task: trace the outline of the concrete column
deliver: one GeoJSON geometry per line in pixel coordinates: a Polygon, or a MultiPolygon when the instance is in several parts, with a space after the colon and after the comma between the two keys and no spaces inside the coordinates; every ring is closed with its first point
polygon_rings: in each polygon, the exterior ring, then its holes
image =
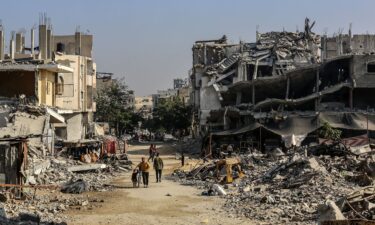
{"type": "Polygon", "coordinates": [[[349,91],[349,106],[352,111],[353,109],[353,88],[350,88],[349,91]]]}
{"type": "Polygon", "coordinates": [[[23,48],[22,45],[22,33],[16,33],[16,37],[15,48],[15,52],[17,53],[21,53],[23,48]]]}
{"type": "MultiPolygon", "coordinates": [[[[316,85],[315,90],[316,88],[316,93],[319,93],[319,78],[320,76],[319,71],[320,73],[319,69],[319,67],[316,72],[316,85]]],[[[316,98],[315,101],[315,111],[317,111],[319,106],[319,100],[320,102],[319,98],[316,98]]]]}
{"type": "Polygon", "coordinates": [[[31,35],[31,52],[33,59],[34,57],[34,52],[35,44],[34,29],[32,28],[30,33],[31,35]]]}
{"type": "Polygon", "coordinates": [[[204,65],[207,65],[207,48],[205,43],[204,45],[204,55],[203,53],[204,61],[204,65]]]}
{"type": "Polygon", "coordinates": [[[10,41],[9,51],[9,55],[11,59],[14,59],[15,55],[15,40],[12,38],[10,41]]]}
{"type": "Polygon", "coordinates": [[[52,47],[51,49],[52,42],[51,44],[52,38],[51,40],[52,33],[51,29],[47,29],[47,58],[50,59],[52,58],[52,47]]]}
{"type": "Polygon", "coordinates": [[[75,35],[75,54],[77,55],[81,55],[81,32],[76,32],[75,35]]]}
{"type": "Polygon", "coordinates": [[[4,49],[5,45],[4,38],[4,30],[3,32],[1,25],[0,28],[0,61],[4,60],[4,49]]]}
{"type": "Polygon", "coordinates": [[[39,58],[42,59],[47,59],[47,30],[46,25],[39,25],[39,58]]]}
{"type": "Polygon", "coordinates": [[[255,86],[253,82],[252,87],[252,104],[255,105],[255,86]]]}
{"type": "Polygon", "coordinates": [[[25,36],[23,35],[22,34],[21,43],[22,48],[21,53],[23,53],[24,55],[25,51],[25,36]]]}
{"type": "Polygon", "coordinates": [[[241,104],[242,100],[242,92],[240,91],[239,90],[236,94],[236,105],[237,105],[241,104]]]}
{"type": "Polygon", "coordinates": [[[289,99],[290,85],[290,77],[287,78],[286,92],[285,99],[289,99]]]}

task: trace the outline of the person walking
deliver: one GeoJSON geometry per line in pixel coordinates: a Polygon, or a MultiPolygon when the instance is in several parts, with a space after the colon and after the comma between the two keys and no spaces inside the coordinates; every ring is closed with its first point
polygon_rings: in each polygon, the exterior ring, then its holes
{"type": "Polygon", "coordinates": [[[138,171],[139,173],[138,169],[134,169],[132,174],[131,179],[133,183],[133,188],[137,187],[138,179],[138,171]]]}
{"type": "Polygon", "coordinates": [[[156,146],[155,144],[151,144],[149,150],[149,157],[147,161],[148,162],[149,162],[151,158],[151,163],[152,161],[153,163],[156,152],[156,146]]]}
{"type": "Polygon", "coordinates": [[[147,161],[149,161],[152,156],[152,154],[153,144],[150,144],[149,151],[149,157],[147,161]]]}
{"type": "Polygon", "coordinates": [[[145,157],[142,157],[141,161],[137,166],[141,171],[142,172],[142,176],[144,187],[145,188],[149,187],[148,186],[149,174],[149,170],[150,166],[147,161],[146,163],[145,157]]]}
{"type": "Polygon", "coordinates": [[[156,182],[161,182],[161,177],[164,164],[163,165],[163,160],[159,157],[159,153],[156,153],[156,156],[154,160],[153,164],[156,174],[156,182]]]}

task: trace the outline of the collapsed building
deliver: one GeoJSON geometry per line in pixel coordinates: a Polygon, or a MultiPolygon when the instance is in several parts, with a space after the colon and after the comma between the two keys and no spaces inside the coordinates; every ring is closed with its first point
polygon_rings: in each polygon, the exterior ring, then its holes
{"type": "MultiPolygon", "coordinates": [[[[5,46],[4,27],[0,24],[0,139],[4,147],[4,155],[11,154],[11,143],[27,143],[27,148],[33,152],[41,152],[40,157],[44,157],[55,154],[55,149],[59,149],[60,142],[75,143],[82,147],[82,140],[89,138],[89,133],[95,133],[93,122],[93,114],[96,110],[94,96],[96,89],[96,65],[92,58],[93,36],[81,33],[78,28],[74,35],[54,35],[50,20],[44,14],[40,16],[38,33],[39,45],[35,47],[35,28],[30,29],[30,45],[26,46],[26,31],[12,32],[8,53],[4,52],[5,46]]],[[[18,157],[27,154],[20,144],[18,157]]],[[[12,184],[21,182],[12,180],[12,184]]],[[[9,157],[4,159],[8,164],[9,157]]],[[[27,172],[22,175],[27,176],[27,172]]]]}
{"type": "Polygon", "coordinates": [[[104,123],[98,124],[94,122],[93,115],[96,110],[96,104],[94,99],[96,92],[96,64],[92,57],[93,35],[81,33],[79,29],[72,35],[55,35],[49,18],[43,14],[40,18],[38,31],[39,45],[35,47],[35,27],[30,30],[30,45],[26,46],[26,31],[12,32],[9,48],[9,52],[5,52],[4,28],[0,23],[0,196],[1,200],[0,209],[0,224],[11,224],[28,223],[31,217],[44,222],[52,222],[66,220],[60,213],[66,210],[73,205],[88,206],[88,197],[71,197],[67,196],[52,203],[51,196],[47,193],[40,195],[36,195],[36,189],[52,190],[59,189],[64,193],[74,193],[78,194],[84,191],[98,191],[111,190],[105,184],[117,173],[131,170],[131,161],[127,159],[126,154],[116,154],[120,146],[116,138],[108,135],[109,127],[104,123]],[[12,201],[15,199],[24,201],[12,201]]]}
{"type": "Polygon", "coordinates": [[[235,147],[242,148],[255,147],[264,150],[266,144],[274,140],[281,146],[301,145],[303,141],[308,142],[312,136],[316,138],[316,131],[325,124],[343,130],[343,136],[349,137],[369,133],[375,129],[374,102],[371,97],[375,86],[374,76],[375,72],[375,48],[374,35],[352,35],[350,30],[348,35],[341,34],[336,37],[329,38],[325,35],[322,37],[312,32],[313,23],[306,19],[304,32],[279,32],[257,33],[255,43],[228,44],[225,36],[217,40],[196,41],[193,47],[193,66],[190,76],[192,87],[191,99],[194,101],[196,128],[203,135],[209,134],[210,140],[205,141],[211,146],[206,149],[206,155],[212,152],[211,145],[215,137],[225,142],[225,137],[231,136],[237,141],[235,147]]]}

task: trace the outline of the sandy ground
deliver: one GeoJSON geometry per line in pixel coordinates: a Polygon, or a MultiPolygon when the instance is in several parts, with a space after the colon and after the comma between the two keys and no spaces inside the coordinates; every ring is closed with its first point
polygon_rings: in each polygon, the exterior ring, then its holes
{"type": "MultiPolygon", "coordinates": [[[[90,199],[96,199],[91,203],[92,207],[68,210],[66,214],[69,217],[68,224],[86,225],[107,224],[161,224],[179,224],[183,225],[188,224],[253,224],[247,218],[230,218],[225,212],[221,210],[222,200],[218,197],[207,197],[199,195],[202,192],[193,187],[184,186],[172,181],[165,179],[160,183],[156,183],[154,171],[151,171],[149,188],[132,188],[132,184],[130,178],[131,173],[125,173],[112,183],[117,187],[114,191],[108,192],[104,192],[88,193],[90,199]]],[[[175,160],[174,149],[169,145],[157,145],[158,148],[161,153],[165,166],[164,172],[168,176],[169,173],[179,166],[179,161],[175,160]]],[[[130,147],[129,156],[133,163],[137,164],[142,156],[148,155],[148,145],[136,145],[130,147]]]]}

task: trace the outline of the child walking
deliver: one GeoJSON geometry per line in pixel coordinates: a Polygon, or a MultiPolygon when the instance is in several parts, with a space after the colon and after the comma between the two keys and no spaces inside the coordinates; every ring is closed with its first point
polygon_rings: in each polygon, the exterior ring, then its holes
{"type": "Polygon", "coordinates": [[[133,184],[133,188],[136,188],[138,183],[138,171],[139,173],[138,169],[134,169],[131,177],[133,184]]]}

